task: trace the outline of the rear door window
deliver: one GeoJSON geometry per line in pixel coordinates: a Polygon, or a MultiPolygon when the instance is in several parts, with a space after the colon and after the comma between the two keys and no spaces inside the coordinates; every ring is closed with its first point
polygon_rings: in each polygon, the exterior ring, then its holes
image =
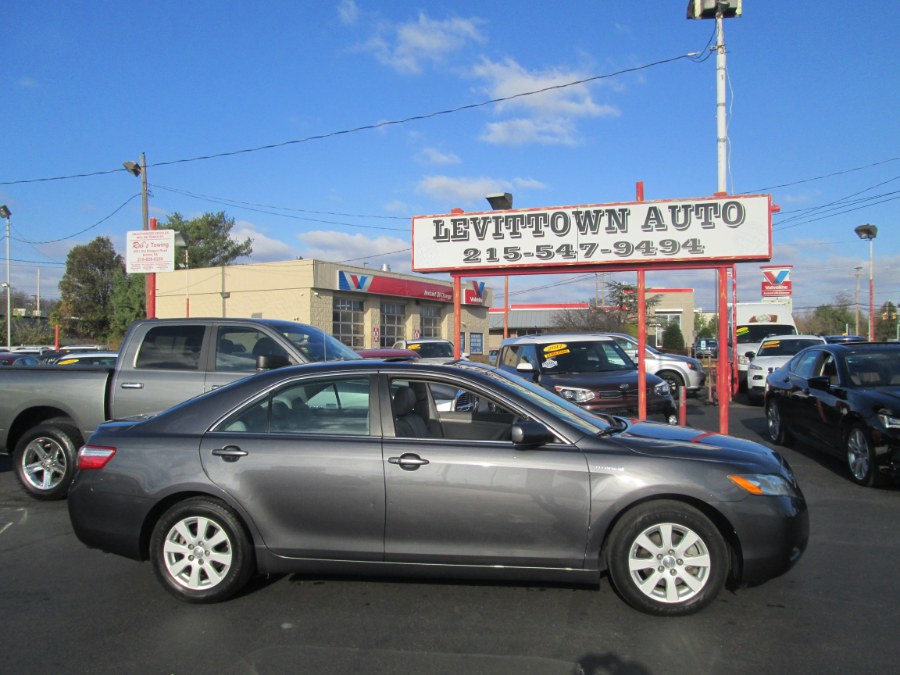
{"type": "Polygon", "coordinates": [[[139,369],[174,370],[198,370],[200,366],[200,357],[205,331],[205,326],[186,325],[180,326],[155,326],[148,331],[138,352],[135,367],[139,369]]]}

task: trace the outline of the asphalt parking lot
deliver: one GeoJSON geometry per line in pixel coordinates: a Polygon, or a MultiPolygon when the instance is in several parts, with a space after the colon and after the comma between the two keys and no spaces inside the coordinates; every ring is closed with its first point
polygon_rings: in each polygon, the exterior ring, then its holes
{"type": "MultiPolygon", "coordinates": [[[[650,618],[627,607],[604,580],[599,590],[572,586],[458,583],[286,576],[259,580],[245,593],[225,604],[204,606],[182,604],[160,589],[149,566],[84,548],[72,534],[64,502],[36,503],[17,489],[8,458],[0,457],[0,628],[5,636],[1,670],[12,673],[356,673],[540,673],[642,675],[653,673],[895,673],[900,656],[895,627],[900,605],[900,530],[897,525],[900,488],[866,489],[851,484],[838,461],[802,447],[781,450],[794,467],[811,509],[811,539],[805,556],[790,573],[758,587],[722,593],[714,604],[697,615],[676,619],[650,618]]],[[[731,434],[765,442],[763,409],[735,403],[730,408],[731,434]]],[[[688,424],[706,430],[718,429],[718,409],[692,398],[688,407],[688,424]]]]}

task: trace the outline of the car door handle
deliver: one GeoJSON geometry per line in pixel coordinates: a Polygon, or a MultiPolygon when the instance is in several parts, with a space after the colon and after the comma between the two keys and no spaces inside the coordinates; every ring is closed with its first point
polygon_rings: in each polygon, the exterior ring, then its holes
{"type": "Polygon", "coordinates": [[[227,462],[235,462],[241,458],[248,455],[249,453],[241,449],[238,446],[230,445],[223,448],[212,449],[212,455],[222,457],[223,460],[227,462]]]}
{"type": "Polygon", "coordinates": [[[389,463],[399,465],[401,469],[408,471],[412,471],[417,469],[421,466],[429,464],[428,460],[424,459],[413,453],[405,453],[398,457],[389,457],[389,463]]]}
{"type": "Polygon", "coordinates": [[[122,389],[142,389],[144,385],[138,382],[124,382],[120,385],[122,389]]]}

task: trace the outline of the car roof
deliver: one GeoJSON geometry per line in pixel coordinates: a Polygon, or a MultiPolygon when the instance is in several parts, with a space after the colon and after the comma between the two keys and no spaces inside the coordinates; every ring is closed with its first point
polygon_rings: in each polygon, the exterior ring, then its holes
{"type": "Polygon", "coordinates": [[[825,339],[821,336],[809,334],[785,334],[781,335],[774,335],[766,337],[762,342],[767,342],[773,340],[785,340],[804,339],[817,341],[821,343],[826,343],[825,339]]]}
{"type": "Polygon", "coordinates": [[[556,334],[548,334],[521,336],[504,339],[500,346],[527,344],[541,344],[549,342],[598,342],[596,341],[610,342],[614,341],[611,333],[560,333],[556,334]]]}

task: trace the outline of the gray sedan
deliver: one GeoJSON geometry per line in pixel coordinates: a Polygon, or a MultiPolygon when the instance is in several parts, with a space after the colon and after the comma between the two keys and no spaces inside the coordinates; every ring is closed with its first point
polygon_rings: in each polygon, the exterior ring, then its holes
{"type": "Polygon", "coordinates": [[[135,559],[149,559],[162,586],[187,602],[214,602],[233,596],[257,573],[341,573],[462,578],[551,580],[592,584],[607,574],[623,599],[637,609],[657,615],[685,615],[708,605],[725,585],[754,584],[786,572],[802,556],[809,534],[805,499],[788,465],[773,449],[748,441],[676,427],[592,414],[531,383],[480,364],[439,365],[359,361],[284,368],[246,378],[147,419],[102,424],[78,454],[79,470],[69,494],[69,511],[76,535],[87,545],[135,559]]]}

